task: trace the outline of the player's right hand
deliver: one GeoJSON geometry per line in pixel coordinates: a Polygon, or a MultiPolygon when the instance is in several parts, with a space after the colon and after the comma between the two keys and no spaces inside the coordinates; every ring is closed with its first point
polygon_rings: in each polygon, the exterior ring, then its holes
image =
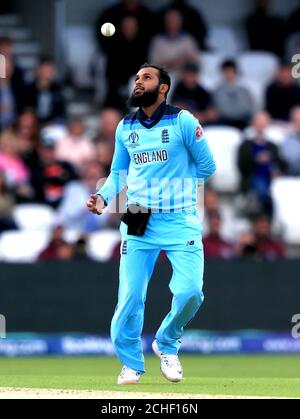
{"type": "Polygon", "coordinates": [[[89,211],[94,214],[101,215],[105,206],[105,205],[104,201],[102,197],[96,194],[92,194],[86,203],[87,206],[89,211]]]}

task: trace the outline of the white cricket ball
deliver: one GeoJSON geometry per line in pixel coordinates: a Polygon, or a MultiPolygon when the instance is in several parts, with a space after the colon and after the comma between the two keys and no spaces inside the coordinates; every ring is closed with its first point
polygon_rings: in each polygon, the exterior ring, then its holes
{"type": "Polygon", "coordinates": [[[110,37],[114,35],[115,31],[115,26],[111,23],[107,22],[109,23],[104,23],[101,27],[101,31],[102,35],[107,36],[105,37],[110,37]]]}

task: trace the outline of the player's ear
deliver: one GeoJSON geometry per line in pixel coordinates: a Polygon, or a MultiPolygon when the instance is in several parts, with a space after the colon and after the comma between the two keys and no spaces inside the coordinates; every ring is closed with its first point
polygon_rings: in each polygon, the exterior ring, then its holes
{"type": "Polygon", "coordinates": [[[160,85],[160,93],[163,93],[164,95],[168,92],[169,88],[169,86],[167,84],[163,83],[160,85]]]}

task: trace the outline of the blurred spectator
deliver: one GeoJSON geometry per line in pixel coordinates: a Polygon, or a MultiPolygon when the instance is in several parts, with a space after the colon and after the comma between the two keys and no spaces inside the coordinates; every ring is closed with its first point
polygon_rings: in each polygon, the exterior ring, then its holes
{"type": "Polygon", "coordinates": [[[146,61],[147,53],[147,48],[145,39],[141,33],[138,20],[134,17],[129,15],[122,18],[118,32],[112,37],[108,38],[103,47],[103,51],[106,56],[106,76],[108,84],[107,89],[108,93],[104,102],[104,106],[117,108],[121,110],[126,110],[126,102],[128,98],[128,83],[131,76],[135,75],[138,68],[146,61]],[[120,57],[124,57],[121,68],[120,67],[120,57]]]}
{"type": "Polygon", "coordinates": [[[0,9],[0,14],[4,14],[12,12],[12,5],[10,0],[1,0],[0,9]]]}
{"type": "Polygon", "coordinates": [[[105,176],[109,176],[110,170],[113,154],[113,147],[107,142],[103,141],[99,141],[96,143],[95,152],[95,160],[96,158],[98,164],[103,168],[105,176]]]}
{"type": "Polygon", "coordinates": [[[248,17],[246,21],[246,27],[250,49],[257,50],[269,51],[276,54],[281,57],[283,54],[283,48],[285,35],[284,24],[283,20],[280,18],[271,14],[269,10],[269,0],[256,0],[256,7],[253,14],[248,17]]]}
{"type": "Polygon", "coordinates": [[[255,237],[253,231],[245,231],[240,234],[236,244],[235,247],[235,252],[238,257],[242,259],[248,259],[259,260],[260,258],[255,242],[255,237]]]}
{"type": "Polygon", "coordinates": [[[1,134],[0,140],[0,171],[4,171],[6,177],[7,183],[10,188],[15,188],[19,186],[28,182],[29,178],[29,172],[25,165],[20,158],[18,154],[19,150],[17,140],[11,132],[6,131],[1,134]]]}
{"type": "Polygon", "coordinates": [[[63,122],[65,117],[65,102],[61,86],[55,81],[55,73],[56,71],[54,61],[48,57],[43,57],[37,69],[35,81],[27,87],[26,98],[26,105],[32,108],[36,111],[38,118],[41,123],[58,122],[63,122]]]}
{"type": "Polygon", "coordinates": [[[18,141],[14,134],[11,130],[5,130],[0,137],[0,170],[4,171],[8,187],[14,192],[17,202],[27,202],[32,196],[32,190],[29,183],[30,177],[30,171],[23,161],[20,157],[20,151],[18,141]]]}
{"type": "Polygon", "coordinates": [[[281,147],[281,153],[283,157],[287,163],[287,170],[289,175],[296,176],[300,176],[300,105],[299,107],[294,108],[291,114],[291,121],[293,125],[293,132],[286,138],[281,147]]]}
{"type": "MultiPolygon", "coordinates": [[[[141,38],[145,41],[146,49],[150,39],[154,34],[156,30],[156,25],[152,22],[156,22],[155,15],[138,0],[121,0],[120,2],[101,13],[97,20],[96,27],[96,39],[99,44],[100,50],[106,51],[110,40],[100,35],[100,30],[102,25],[107,22],[110,22],[114,24],[116,28],[120,28],[122,19],[126,16],[132,16],[137,20],[141,38]]],[[[124,58],[124,53],[120,55],[124,58]]]]}
{"type": "Polygon", "coordinates": [[[292,12],[288,18],[286,26],[287,32],[290,34],[299,32],[300,34],[300,6],[293,10],[292,12]]]}
{"type": "Polygon", "coordinates": [[[203,50],[205,49],[205,42],[207,31],[206,24],[199,10],[190,6],[186,0],[174,0],[168,5],[168,9],[174,9],[180,12],[183,19],[183,30],[193,36],[197,42],[200,49],[203,50]]]}
{"type": "Polygon", "coordinates": [[[104,171],[97,161],[92,160],[87,162],[82,166],[80,179],[69,183],[66,187],[62,201],[58,211],[62,225],[66,228],[84,232],[88,232],[95,231],[102,227],[106,224],[108,214],[102,214],[101,217],[93,215],[87,211],[85,203],[91,194],[95,193],[97,183],[100,179],[105,177],[104,171]]]}
{"type": "Polygon", "coordinates": [[[66,261],[73,260],[75,256],[75,249],[74,245],[69,243],[65,241],[64,236],[64,229],[60,226],[54,227],[52,238],[50,242],[46,248],[40,254],[38,258],[39,261],[66,261]]]}
{"type": "Polygon", "coordinates": [[[258,207],[272,215],[272,202],[270,194],[270,187],[272,179],[282,174],[286,168],[284,161],[280,158],[278,149],[276,145],[266,140],[265,131],[271,122],[270,117],[266,112],[259,112],[254,117],[252,121],[252,126],[254,129],[254,135],[252,139],[247,138],[240,146],[238,152],[238,166],[241,176],[241,192],[249,195],[248,199],[252,199],[254,194],[256,201],[257,208],[251,208],[248,201],[246,203],[246,211],[257,211],[258,207]]]}
{"type": "Polygon", "coordinates": [[[231,259],[234,257],[234,253],[233,246],[228,242],[222,238],[220,233],[221,227],[221,218],[220,214],[216,211],[209,213],[208,217],[209,223],[209,233],[203,239],[203,243],[204,247],[205,257],[209,259],[231,259]]]}
{"type": "Polygon", "coordinates": [[[39,149],[39,161],[37,167],[32,172],[32,177],[31,182],[35,195],[34,200],[37,202],[47,204],[54,208],[58,207],[64,195],[65,187],[70,181],[77,179],[77,175],[72,165],[68,162],[60,161],[55,158],[55,141],[50,137],[45,136],[45,137],[41,139],[41,143],[39,149]]]}
{"type": "Polygon", "coordinates": [[[0,170],[0,233],[7,230],[16,229],[17,227],[13,220],[12,213],[14,202],[14,194],[10,191],[6,182],[4,170],[0,170]]]}
{"type": "Polygon", "coordinates": [[[300,104],[300,87],[293,78],[292,73],[291,67],[288,63],[287,65],[282,65],[278,71],[275,79],[268,87],[266,91],[266,108],[271,115],[273,119],[288,121],[290,113],[293,107],[300,104]]]}
{"type": "Polygon", "coordinates": [[[6,70],[6,79],[0,79],[0,129],[7,127],[12,123],[16,115],[20,113],[24,108],[24,101],[25,83],[23,71],[15,64],[12,48],[13,45],[11,39],[7,37],[0,37],[0,54],[5,56],[6,70]]]}
{"type": "Polygon", "coordinates": [[[24,100],[24,87],[21,83],[21,81],[16,78],[17,77],[13,78],[14,71],[12,62],[10,58],[5,58],[5,78],[0,78],[0,129],[4,129],[12,125],[18,113],[23,109],[24,105],[23,98],[24,100]]]}
{"type": "Polygon", "coordinates": [[[99,123],[99,131],[95,139],[95,143],[101,142],[105,142],[109,143],[114,148],[115,138],[115,132],[118,124],[122,118],[121,114],[117,109],[113,108],[104,108],[100,114],[99,123]]]}
{"type": "Polygon", "coordinates": [[[285,249],[282,243],[274,238],[271,233],[271,225],[270,218],[264,214],[258,214],[253,218],[252,225],[252,230],[243,232],[239,237],[236,247],[236,254],[242,259],[265,260],[273,261],[272,260],[285,258],[286,254],[285,249]]]}
{"type": "Polygon", "coordinates": [[[205,215],[203,222],[203,230],[206,235],[209,231],[209,227],[207,222],[211,214],[215,214],[216,212],[220,215],[222,222],[221,227],[221,235],[227,239],[231,239],[236,227],[236,216],[234,208],[231,202],[227,203],[220,199],[220,195],[212,189],[206,187],[205,190],[204,201],[205,215]]]}
{"type": "Polygon", "coordinates": [[[241,86],[238,80],[238,70],[236,62],[232,60],[225,60],[221,67],[223,75],[223,83],[214,91],[214,102],[220,117],[220,123],[223,124],[233,126],[240,128],[245,128],[247,125],[254,111],[254,101],[249,91],[243,86],[241,86]]]}
{"type": "Polygon", "coordinates": [[[212,122],[217,116],[216,112],[212,105],[212,100],[210,95],[198,82],[198,77],[199,69],[196,63],[191,62],[186,64],[183,68],[180,78],[173,91],[171,101],[174,105],[188,110],[202,123],[212,122]]]}
{"type": "Polygon", "coordinates": [[[80,118],[74,118],[69,121],[68,127],[68,131],[67,135],[58,141],[56,145],[56,158],[59,160],[68,162],[75,166],[78,170],[82,166],[85,161],[89,160],[93,157],[94,153],[94,147],[90,139],[85,136],[85,128],[83,122],[80,118]]]}
{"type": "Polygon", "coordinates": [[[26,165],[30,171],[37,165],[38,161],[38,154],[37,150],[39,142],[39,126],[37,117],[35,113],[31,110],[27,110],[20,114],[17,120],[12,129],[14,135],[17,141],[18,147],[18,152],[23,161],[26,165]]]}
{"type": "Polygon", "coordinates": [[[164,19],[164,33],[155,36],[151,43],[149,52],[150,62],[163,67],[170,71],[176,72],[187,63],[191,61],[198,62],[198,48],[195,39],[190,35],[182,31],[182,15],[177,10],[171,9],[166,12],[164,19]]]}
{"type": "Polygon", "coordinates": [[[272,237],[271,232],[271,223],[270,219],[267,215],[261,214],[256,216],[253,220],[253,230],[255,238],[255,246],[259,255],[262,259],[269,260],[279,259],[285,257],[285,251],[284,247],[281,242],[272,237]]]}

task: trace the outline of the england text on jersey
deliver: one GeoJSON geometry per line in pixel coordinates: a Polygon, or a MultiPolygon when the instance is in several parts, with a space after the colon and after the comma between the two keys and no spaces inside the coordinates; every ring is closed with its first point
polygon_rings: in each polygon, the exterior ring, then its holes
{"type": "Polygon", "coordinates": [[[135,153],[132,155],[134,162],[138,165],[147,164],[155,162],[160,162],[167,161],[168,159],[168,154],[167,150],[163,149],[161,150],[154,150],[145,152],[135,153]]]}

